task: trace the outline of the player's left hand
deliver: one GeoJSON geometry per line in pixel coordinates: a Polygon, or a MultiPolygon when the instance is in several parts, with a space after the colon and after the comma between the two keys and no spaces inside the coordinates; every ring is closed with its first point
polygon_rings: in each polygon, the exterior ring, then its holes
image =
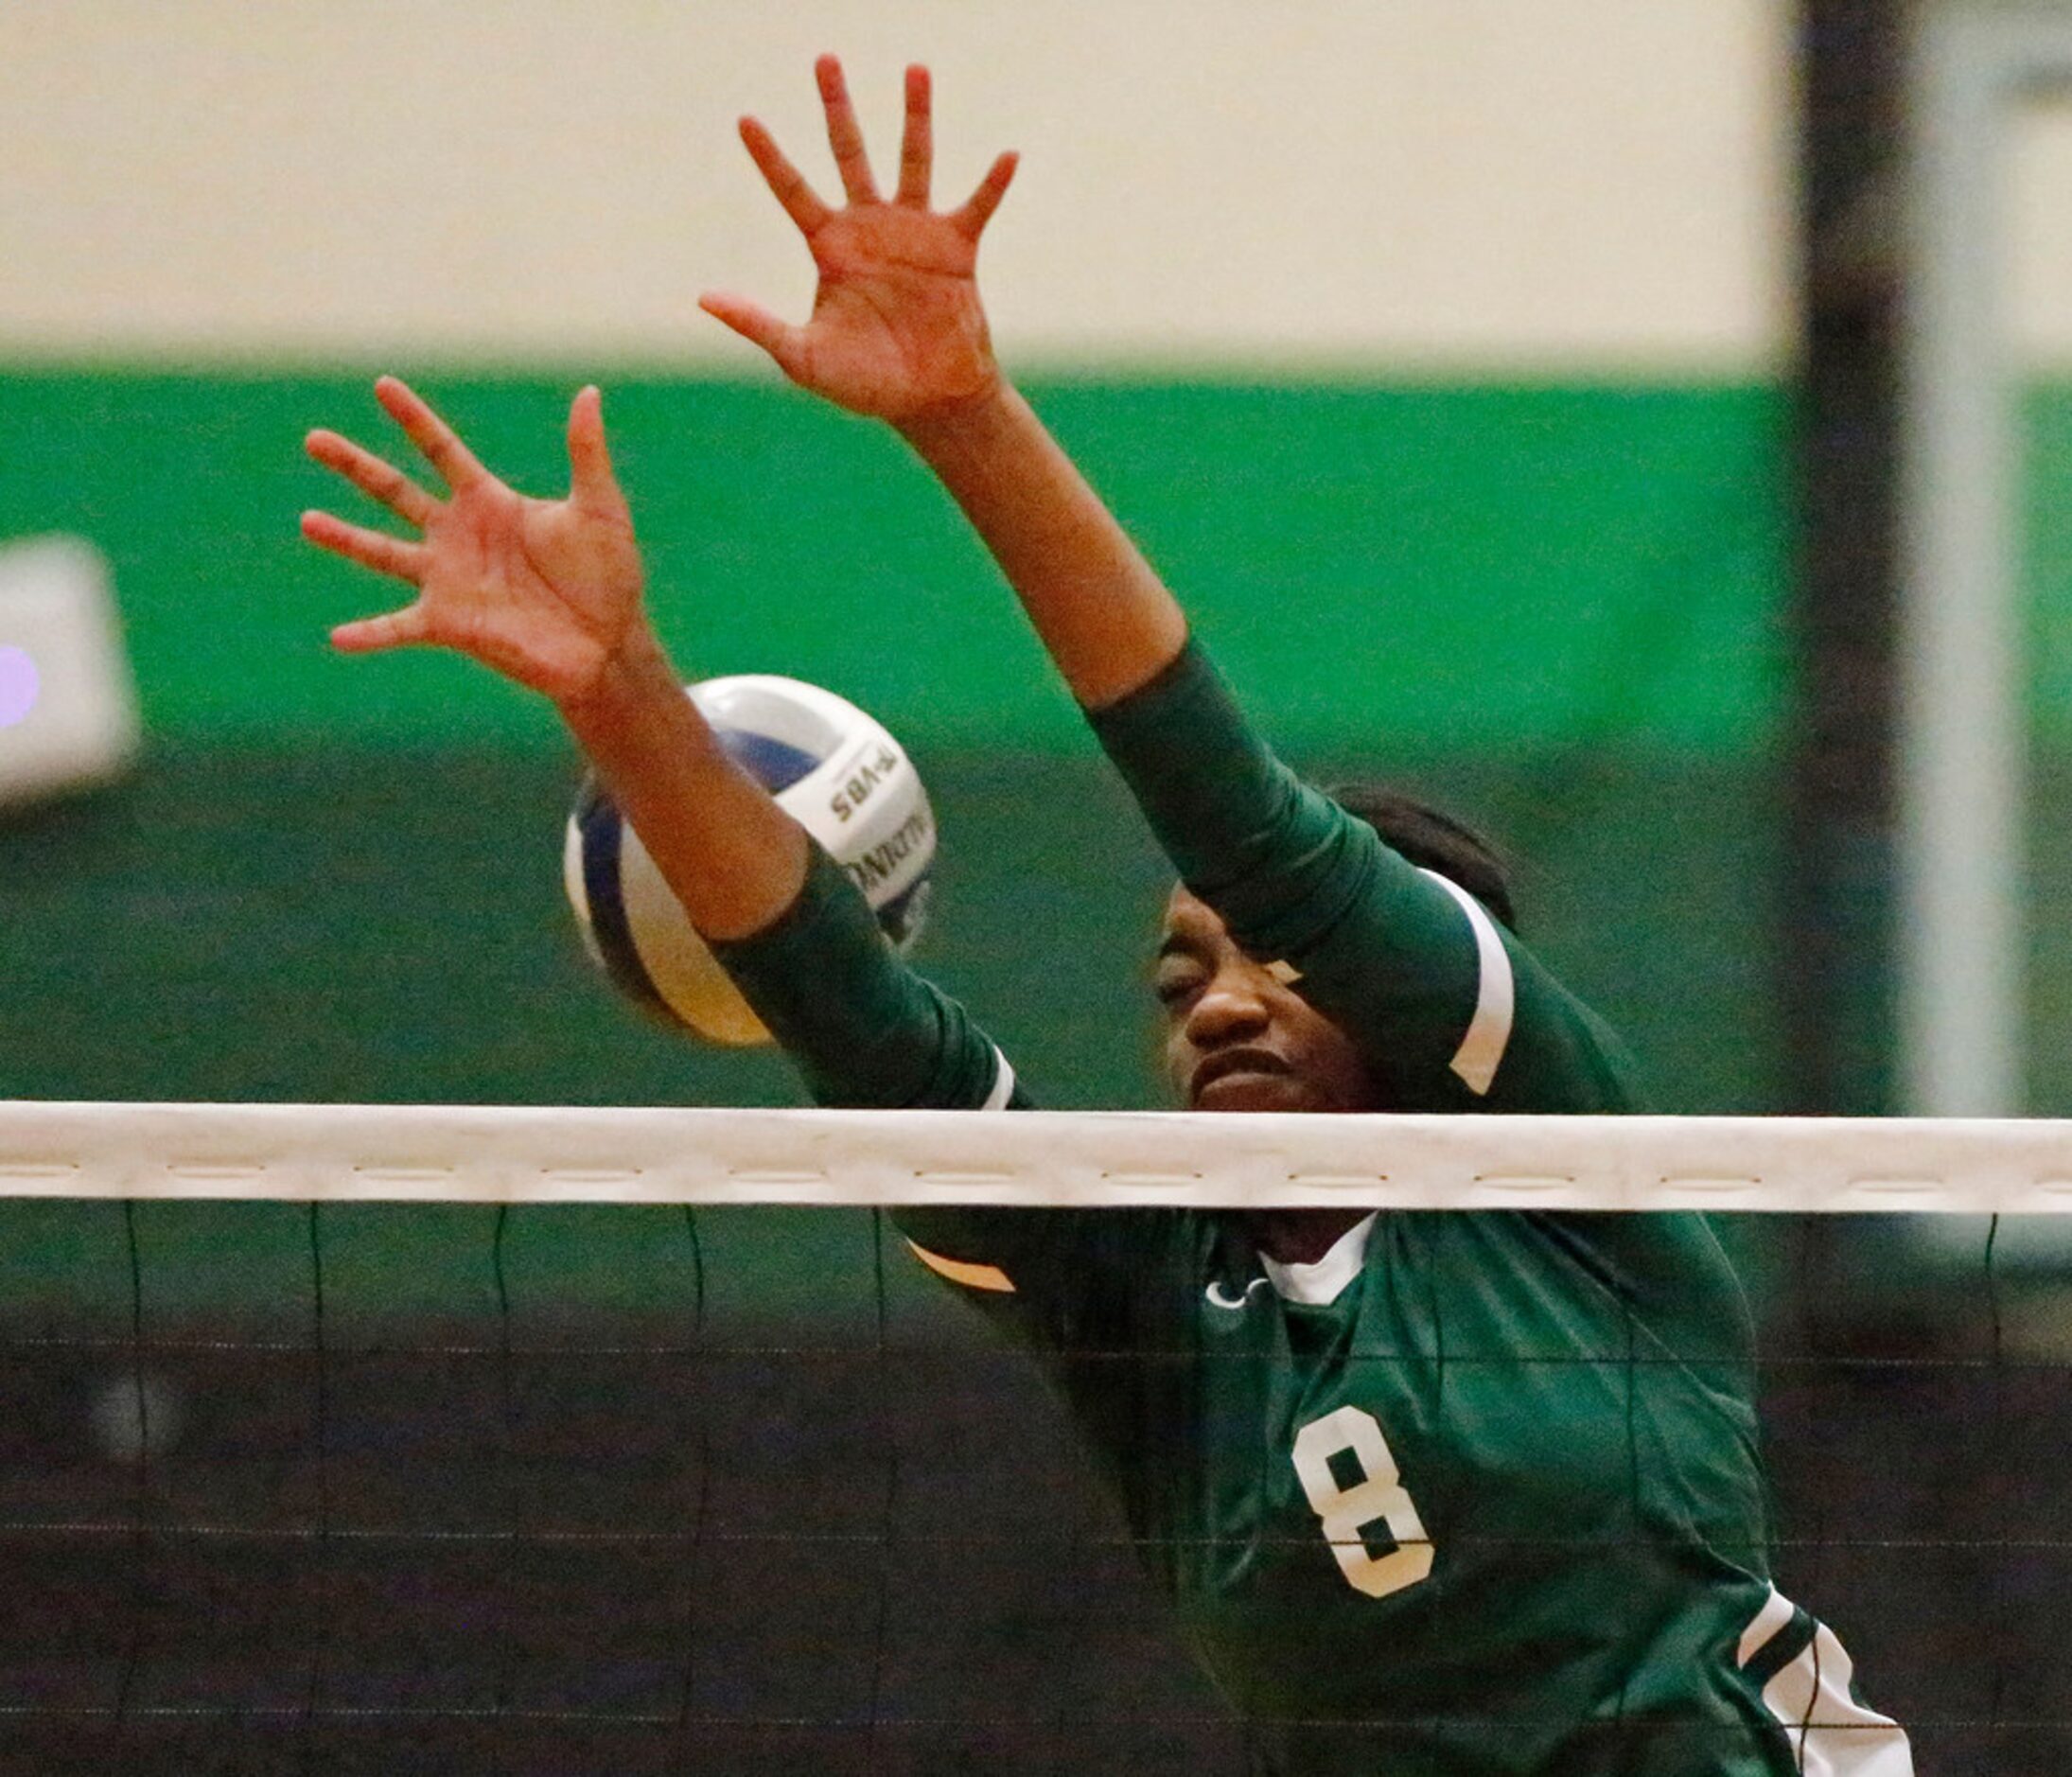
{"type": "Polygon", "coordinates": [[[905,75],[905,116],[897,189],[890,201],[880,196],[838,60],[823,55],[815,66],[834,155],[849,203],[836,210],[822,201],[755,117],[741,119],[741,138],[773,193],[804,236],[819,274],[812,318],[801,327],[738,295],[707,293],[700,307],[767,352],[791,380],[852,412],[902,424],[990,394],[1001,379],[975,281],[978,239],[1014,175],[1015,154],[1000,154],[970,198],[954,212],[931,210],[932,138],[930,79],[925,67],[910,66],[905,75]]]}

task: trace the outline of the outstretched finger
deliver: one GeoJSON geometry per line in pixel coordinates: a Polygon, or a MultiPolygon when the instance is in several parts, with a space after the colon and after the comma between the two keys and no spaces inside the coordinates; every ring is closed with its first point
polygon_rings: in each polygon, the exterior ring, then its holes
{"type": "Polygon", "coordinates": [[[305,445],[309,457],[339,474],[404,520],[421,529],[438,509],[439,502],[400,469],[336,432],[321,429],[308,432],[305,445]]]}
{"type": "Polygon", "coordinates": [[[700,308],[765,351],[787,376],[797,379],[804,367],[803,330],[789,325],[770,311],[741,297],[724,292],[706,292],[698,298],[700,308]]]}
{"type": "Polygon", "coordinates": [[[344,653],[368,653],[429,641],[429,625],[418,604],[395,611],[337,625],[329,633],[333,646],[344,653]]]}
{"type": "Polygon", "coordinates": [[[301,532],[308,541],[367,568],[418,586],[423,581],[425,547],[364,527],[349,524],[323,511],[307,511],[302,515],[301,532]]]}
{"type": "Polygon", "coordinates": [[[567,430],[567,443],[571,473],[571,499],[576,505],[593,512],[622,513],[625,503],[613,469],[603,423],[601,392],[594,384],[582,389],[572,401],[567,430]]]}
{"type": "Polygon", "coordinates": [[[973,239],[977,238],[999,205],[1014,175],[1018,163],[1018,153],[1010,150],[998,156],[982,179],[971,197],[950,219],[973,239]]]}
{"type": "Polygon", "coordinates": [[[493,479],[450,428],[413,389],[395,377],[383,377],[376,382],[377,398],[451,489],[457,492],[471,484],[493,479]]]}
{"type": "Polygon", "coordinates": [[[816,72],[826,118],[830,143],[845,192],[852,204],[877,202],[878,195],[870,169],[860,125],[847,89],[839,59],[825,54],[816,62],[816,72]]]}
{"type": "Polygon", "coordinates": [[[757,118],[743,116],[738,123],[740,136],[773,194],[802,233],[810,238],[825,223],[832,212],[779,147],[767,129],[757,118]]]}
{"type": "Polygon", "coordinates": [[[908,66],[905,75],[905,113],[897,199],[898,202],[925,208],[929,200],[932,171],[932,126],[930,77],[926,67],[917,64],[908,66]]]}

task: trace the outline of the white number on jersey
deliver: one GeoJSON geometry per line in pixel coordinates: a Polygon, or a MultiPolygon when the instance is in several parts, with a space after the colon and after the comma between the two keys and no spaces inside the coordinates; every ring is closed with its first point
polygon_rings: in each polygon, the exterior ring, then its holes
{"type": "Polygon", "coordinates": [[[1420,1582],[1430,1575],[1434,1554],[1378,1421],[1367,1412],[1347,1404],[1300,1428],[1291,1451],[1294,1469],[1347,1583],[1365,1595],[1379,1598],[1420,1582]],[[1355,1486],[1342,1487],[1331,1470],[1331,1459],[1350,1451],[1363,1476],[1355,1486]],[[1369,1554],[1361,1530],[1378,1521],[1383,1523],[1396,1547],[1379,1557],[1369,1554]]]}

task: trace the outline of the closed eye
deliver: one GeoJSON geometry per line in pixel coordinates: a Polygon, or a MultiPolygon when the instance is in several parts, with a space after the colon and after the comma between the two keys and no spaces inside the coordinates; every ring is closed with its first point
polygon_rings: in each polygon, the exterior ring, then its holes
{"type": "Polygon", "coordinates": [[[1207,978],[1206,972],[1199,963],[1188,958],[1168,956],[1161,959],[1154,973],[1151,990],[1161,1005],[1170,1008],[1180,1005],[1200,993],[1207,978]]]}

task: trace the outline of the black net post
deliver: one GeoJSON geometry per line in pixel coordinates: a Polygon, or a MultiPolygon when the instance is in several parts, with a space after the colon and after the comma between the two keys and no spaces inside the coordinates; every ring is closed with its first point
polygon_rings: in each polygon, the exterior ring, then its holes
{"type": "Polygon", "coordinates": [[[1798,1114],[1877,1114],[1891,1110],[1895,1086],[1892,954],[1899,582],[1901,352],[1905,265],[1900,241],[1905,31],[1900,0],[1802,0],[1799,17],[1800,224],[1799,272],[1804,333],[1796,413],[1797,572],[1787,612],[1796,677],[1786,722],[1785,848],[1778,964],[1786,1068],[1782,1109],[1798,1114]]]}

